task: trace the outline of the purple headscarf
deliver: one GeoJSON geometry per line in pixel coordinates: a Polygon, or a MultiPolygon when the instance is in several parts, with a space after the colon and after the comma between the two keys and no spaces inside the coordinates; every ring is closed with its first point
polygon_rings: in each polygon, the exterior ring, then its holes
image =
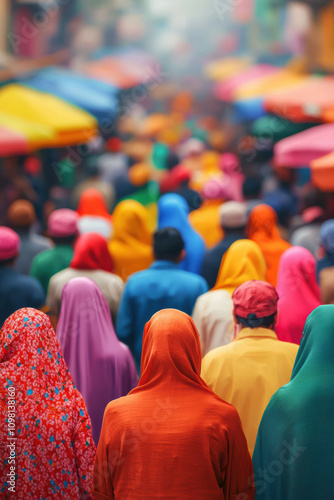
{"type": "Polygon", "coordinates": [[[105,407],[110,401],[124,396],[138,384],[138,377],[134,361],[128,347],[119,341],[115,333],[108,304],[103,294],[97,285],[90,279],[83,277],[71,279],[64,287],[62,293],[62,303],[57,331],[57,336],[66,362],[74,382],[84,398],[92,424],[93,437],[96,444],[98,443],[105,407]]]}

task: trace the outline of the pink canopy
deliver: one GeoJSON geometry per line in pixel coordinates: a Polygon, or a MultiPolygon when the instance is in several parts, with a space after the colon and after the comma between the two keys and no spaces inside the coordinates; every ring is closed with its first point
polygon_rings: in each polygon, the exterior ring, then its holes
{"type": "Polygon", "coordinates": [[[274,161],[277,166],[297,167],[301,167],[309,165],[311,161],[321,157],[333,151],[334,147],[334,124],[324,124],[306,130],[277,142],[274,148],[274,161]]]}
{"type": "Polygon", "coordinates": [[[279,68],[265,64],[260,65],[256,65],[246,69],[241,72],[236,74],[225,80],[216,84],[214,88],[214,93],[217,98],[224,101],[232,101],[234,97],[235,92],[238,88],[240,86],[245,84],[275,73],[279,70],[279,68]]]}

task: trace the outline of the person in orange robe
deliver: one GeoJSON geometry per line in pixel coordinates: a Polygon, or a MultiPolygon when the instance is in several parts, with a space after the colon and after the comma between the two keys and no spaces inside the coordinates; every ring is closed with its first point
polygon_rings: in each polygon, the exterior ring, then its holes
{"type": "Polygon", "coordinates": [[[273,208],[265,204],[260,204],[252,209],[248,219],[247,232],[248,238],[256,242],[259,246],[265,258],[267,269],[266,280],[274,286],[276,286],[277,277],[279,264],[281,255],[292,246],[280,237],[279,232],[277,227],[278,219],[277,215],[273,208]]]}
{"type": "Polygon", "coordinates": [[[192,319],[184,313],[173,309],[165,309],[155,314],[145,326],[141,366],[142,375],[137,388],[124,397],[113,401],[106,408],[95,461],[94,484],[95,499],[138,500],[168,499],[173,500],[189,499],[193,500],[254,499],[255,492],[250,485],[252,466],[239,416],[234,407],[223,401],[211,391],[200,377],[201,363],[201,351],[198,333],[192,319]]]}
{"type": "Polygon", "coordinates": [[[118,204],[113,213],[114,233],[112,238],[109,243],[109,250],[114,263],[114,272],[118,275],[125,281],[131,274],[148,268],[152,263],[154,259],[152,248],[152,243],[153,239],[149,224],[150,215],[146,208],[138,202],[134,200],[124,200],[118,204]]]}

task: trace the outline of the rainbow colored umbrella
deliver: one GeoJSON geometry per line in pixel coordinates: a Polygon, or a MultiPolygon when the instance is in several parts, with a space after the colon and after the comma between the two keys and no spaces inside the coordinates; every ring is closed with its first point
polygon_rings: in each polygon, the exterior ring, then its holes
{"type": "Polygon", "coordinates": [[[33,90],[18,84],[11,84],[0,89],[0,113],[4,113],[20,119],[25,120],[37,126],[45,127],[52,130],[55,134],[48,145],[50,147],[63,147],[88,142],[89,139],[97,135],[98,131],[98,125],[96,120],[93,116],[86,112],[73,106],[58,98],[45,93],[33,90]]]}

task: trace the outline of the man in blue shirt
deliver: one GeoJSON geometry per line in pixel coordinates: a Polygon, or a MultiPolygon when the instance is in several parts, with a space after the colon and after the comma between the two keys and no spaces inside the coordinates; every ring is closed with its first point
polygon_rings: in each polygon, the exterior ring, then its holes
{"type": "Polygon", "coordinates": [[[38,309],[45,305],[45,295],[39,282],[34,278],[27,276],[21,274],[14,269],[15,261],[19,253],[20,239],[18,235],[12,229],[5,227],[0,227],[0,329],[6,319],[15,311],[24,307],[30,307],[38,309]]]}
{"type": "Polygon", "coordinates": [[[178,263],[185,257],[184,242],[179,231],[174,228],[168,227],[157,231],[154,235],[154,251],[155,261],[149,269],[133,274],[126,283],[117,318],[117,332],[119,339],[123,341],[129,346],[133,353],[138,366],[140,366],[143,332],[146,322],[157,312],[162,309],[169,308],[177,309],[191,315],[195,302],[200,295],[208,291],[208,285],[203,278],[193,273],[179,269],[178,263]]]}

